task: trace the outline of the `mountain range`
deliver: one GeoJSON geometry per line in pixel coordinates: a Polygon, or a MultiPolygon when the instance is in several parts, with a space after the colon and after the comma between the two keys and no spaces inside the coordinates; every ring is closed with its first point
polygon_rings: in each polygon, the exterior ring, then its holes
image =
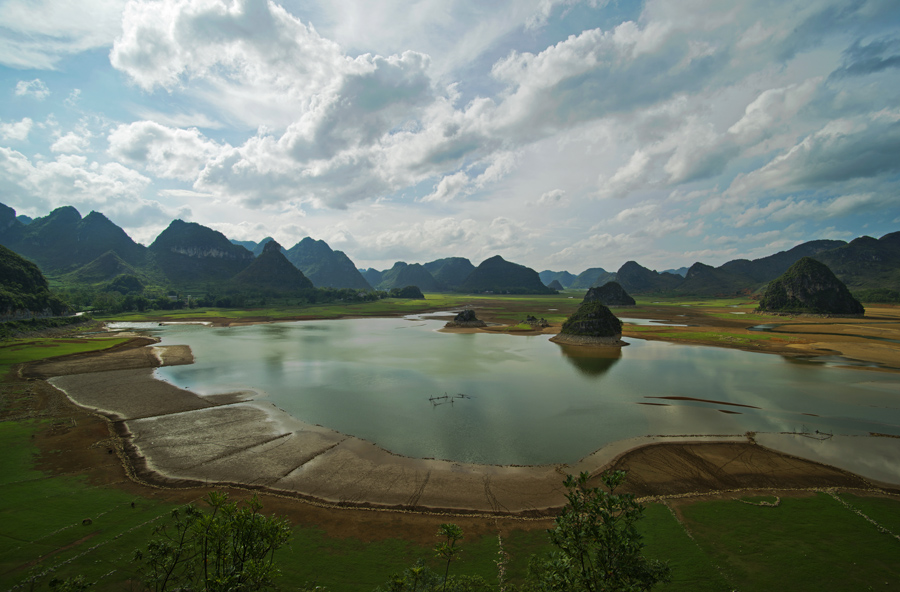
{"type": "Polygon", "coordinates": [[[568,289],[601,286],[611,281],[617,281],[630,294],[655,294],[679,296],[724,297],[757,294],[770,282],[785,273],[789,267],[804,257],[810,257],[826,265],[851,291],[869,296],[873,291],[890,292],[889,299],[900,299],[900,232],[894,232],[877,239],[865,236],[855,239],[849,243],[838,240],[816,240],[755,260],[737,259],[715,267],[698,262],[687,268],[658,272],[648,269],[633,261],[626,262],[618,271],[611,273],[599,268],[588,269],[574,279],[566,272],[543,271],[540,276],[547,284],[555,279],[568,289]]]}
{"type": "Polygon", "coordinates": [[[476,266],[463,257],[449,257],[422,264],[398,261],[389,270],[358,269],[344,252],[333,250],[323,241],[307,237],[286,250],[269,236],[259,242],[230,240],[220,232],[195,223],[175,220],[147,247],[133,241],[125,232],[98,211],[84,217],[72,206],[63,206],[40,218],[18,217],[13,209],[0,203],[0,244],[36,263],[45,274],[67,284],[107,284],[120,276],[134,276],[145,284],[189,290],[218,289],[263,289],[270,291],[327,288],[388,291],[414,285],[424,292],[445,291],[512,293],[552,293],[551,282],[566,289],[586,290],[615,280],[629,293],[708,297],[756,294],[801,258],[812,257],[828,266],[851,291],[877,291],[896,295],[900,286],[900,231],[879,238],[861,237],[852,241],[816,240],[755,260],[737,259],[715,267],[698,262],[687,268],[657,272],[630,260],[613,273],[597,266],[576,275],[566,271],[536,271],[494,255],[476,266]]]}

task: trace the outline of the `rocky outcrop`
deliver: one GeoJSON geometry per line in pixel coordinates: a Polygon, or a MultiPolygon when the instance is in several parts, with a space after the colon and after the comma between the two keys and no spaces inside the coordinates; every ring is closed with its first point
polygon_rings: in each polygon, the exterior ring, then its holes
{"type": "Polygon", "coordinates": [[[622,306],[635,306],[635,301],[624,289],[618,282],[609,282],[602,286],[589,289],[583,301],[584,302],[596,301],[608,307],[613,306],[621,307],[622,306]]]}
{"type": "Polygon", "coordinates": [[[578,310],[563,323],[560,333],[550,340],[562,344],[601,346],[621,346],[626,344],[621,341],[622,323],[608,308],[598,301],[583,302],[578,310]]]}
{"type": "Polygon", "coordinates": [[[445,328],[472,328],[485,327],[486,323],[478,318],[473,310],[469,309],[465,309],[456,315],[453,320],[445,324],[445,328]]]}
{"type": "Polygon", "coordinates": [[[539,319],[531,315],[527,316],[522,322],[522,324],[527,324],[536,329],[541,329],[549,326],[549,322],[542,318],[539,319]]]}
{"type": "Polygon", "coordinates": [[[389,291],[389,295],[391,298],[414,299],[422,300],[426,299],[419,287],[414,285],[410,285],[408,286],[393,288],[389,291]]]}
{"type": "Polygon", "coordinates": [[[865,312],[861,303],[854,298],[846,287],[825,264],[809,257],[804,257],[791,266],[783,275],[770,283],[760,301],[758,310],[764,312],[800,314],[812,314],[834,316],[862,316],[865,312]]]}

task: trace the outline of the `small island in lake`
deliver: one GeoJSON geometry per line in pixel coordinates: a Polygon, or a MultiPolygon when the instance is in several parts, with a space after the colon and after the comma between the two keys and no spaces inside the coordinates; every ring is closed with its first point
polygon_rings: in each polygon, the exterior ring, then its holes
{"type": "Polygon", "coordinates": [[[445,324],[445,328],[472,328],[485,327],[487,323],[477,318],[477,317],[473,309],[465,309],[456,315],[453,320],[445,324]]]}
{"type": "Polygon", "coordinates": [[[549,340],[557,343],[570,345],[609,346],[619,347],[627,344],[621,340],[622,330],[622,322],[604,305],[598,301],[594,300],[582,303],[578,310],[563,323],[560,333],[549,340]]]}

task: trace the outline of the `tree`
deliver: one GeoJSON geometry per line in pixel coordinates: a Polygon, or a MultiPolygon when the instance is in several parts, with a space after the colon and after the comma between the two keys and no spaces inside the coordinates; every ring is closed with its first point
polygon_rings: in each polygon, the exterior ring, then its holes
{"type": "Polygon", "coordinates": [[[386,586],[377,588],[375,592],[490,592],[493,588],[479,575],[463,575],[449,576],[450,563],[459,556],[461,549],[456,543],[463,538],[463,531],[459,526],[451,523],[440,524],[437,536],[441,539],[434,547],[436,558],[446,561],[445,573],[442,577],[427,567],[421,559],[412,567],[391,576],[386,586]]]}
{"type": "Polygon", "coordinates": [[[457,525],[450,523],[445,523],[440,525],[437,536],[445,538],[435,546],[435,551],[438,558],[446,560],[446,565],[443,586],[445,590],[451,561],[457,557],[460,551],[456,544],[462,537],[462,529],[457,525]]]}
{"type": "Polygon", "coordinates": [[[143,564],[145,587],[156,592],[171,590],[191,590],[213,592],[238,592],[270,589],[279,572],[274,561],[274,552],[289,541],[292,532],[286,520],[272,516],[266,517],[260,513],[262,505],[255,496],[243,506],[229,501],[226,493],[211,492],[205,499],[212,511],[204,512],[191,504],[172,512],[172,524],[165,524],[154,530],[156,536],[148,543],[146,551],[137,551],[134,558],[143,564]]]}
{"type": "Polygon", "coordinates": [[[549,532],[551,541],[558,549],[543,561],[532,562],[531,579],[538,590],[604,592],[646,592],[658,583],[669,581],[670,567],[657,560],[649,560],[642,555],[642,536],[636,531],[636,522],[641,518],[644,509],[631,494],[618,494],[614,491],[625,481],[625,471],[603,473],[601,480],[607,489],[588,486],[590,475],[584,472],[577,478],[569,475],[565,482],[568,503],[556,520],[556,527],[549,532]]]}

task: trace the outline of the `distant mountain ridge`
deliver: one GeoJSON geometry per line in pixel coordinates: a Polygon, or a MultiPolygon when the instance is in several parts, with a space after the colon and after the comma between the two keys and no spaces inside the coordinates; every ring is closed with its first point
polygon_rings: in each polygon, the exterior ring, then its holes
{"type": "Polygon", "coordinates": [[[455,290],[465,281],[475,268],[475,267],[468,259],[460,257],[448,257],[423,264],[423,266],[434,278],[442,288],[450,291],[455,290]]]}
{"type": "Polygon", "coordinates": [[[410,264],[403,262],[397,262],[391,269],[383,272],[380,281],[376,287],[377,289],[382,290],[389,291],[396,288],[403,288],[407,286],[416,286],[424,292],[433,292],[438,291],[438,283],[422,264],[410,264]]]}
{"type": "Polygon", "coordinates": [[[156,239],[148,248],[155,258],[156,262],[170,281],[180,284],[203,282],[222,282],[234,277],[252,263],[254,259],[253,254],[244,247],[232,244],[222,233],[196,223],[174,220],[156,239]]]}
{"type": "Polygon", "coordinates": [[[324,240],[315,240],[310,237],[306,237],[285,252],[286,259],[305,275],[317,287],[346,288],[362,290],[371,290],[370,285],[347,256],[341,251],[333,251],[324,240]]]}
{"type": "Polygon", "coordinates": [[[482,262],[459,287],[459,291],[474,293],[490,292],[497,293],[524,294],[551,294],[556,292],[543,284],[538,273],[531,268],[506,261],[498,255],[482,262]]]}
{"type": "Polygon", "coordinates": [[[283,253],[281,245],[272,239],[264,243],[262,253],[257,257],[244,269],[234,276],[233,282],[240,285],[250,286],[258,291],[269,292],[275,294],[294,293],[304,290],[312,290],[315,285],[300,270],[291,263],[283,253]]]}
{"type": "Polygon", "coordinates": [[[698,262],[689,267],[684,276],[669,272],[660,273],[646,268],[633,261],[626,263],[606,281],[617,281],[631,294],[666,294],[674,296],[717,297],[747,296],[761,293],[767,284],[786,272],[789,267],[804,257],[811,257],[827,265],[848,288],[859,290],[895,290],[900,284],[900,232],[894,232],[877,239],[862,236],[849,243],[837,240],[816,240],[798,245],[788,250],[755,260],[740,259],[727,262],[718,268],[698,262]]]}
{"type": "MultiPolygon", "coordinates": [[[[628,293],[704,297],[760,295],[766,286],[803,257],[812,257],[828,266],[853,292],[897,294],[900,283],[900,231],[877,238],[862,236],[848,243],[840,240],[814,240],[756,260],[737,259],[716,267],[697,262],[688,268],[659,273],[630,260],[614,273],[595,266],[576,276],[566,271],[536,271],[495,256],[476,267],[465,257],[449,257],[422,264],[399,262],[388,270],[359,270],[343,252],[332,250],[326,243],[306,237],[289,250],[279,249],[313,286],[367,290],[375,288],[386,290],[414,285],[425,291],[549,293],[546,284],[557,280],[564,289],[589,289],[617,280],[628,293]]],[[[139,277],[143,283],[166,287],[216,290],[225,289],[264,252],[270,236],[260,241],[231,241],[219,232],[195,223],[175,220],[147,247],[134,242],[126,232],[97,211],[82,217],[75,208],[66,205],[33,220],[16,214],[15,210],[0,203],[0,244],[38,265],[42,272],[67,283],[102,285],[122,275],[139,277]]]]}
{"type": "Polygon", "coordinates": [[[75,208],[68,206],[57,208],[45,217],[35,219],[26,225],[17,218],[13,209],[0,203],[0,243],[23,256],[35,261],[44,269],[55,272],[71,271],[112,250],[124,261],[131,265],[145,265],[147,249],[134,241],[119,227],[106,218],[103,214],[93,211],[83,218],[75,208]]]}
{"type": "Polygon", "coordinates": [[[617,277],[615,273],[611,273],[602,268],[591,268],[584,271],[573,279],[568,287],[571,289],[587,289],[600,286],[610,281],[614,281],[617,277]]]}
{"type": "Polygon", "coordinates": [[[545,270],[538,273],[542,282],[549,287],[552,282],[556,281],[564,288],[569,288],[577,277],[568,271],[557,271],[545,270]]]}

